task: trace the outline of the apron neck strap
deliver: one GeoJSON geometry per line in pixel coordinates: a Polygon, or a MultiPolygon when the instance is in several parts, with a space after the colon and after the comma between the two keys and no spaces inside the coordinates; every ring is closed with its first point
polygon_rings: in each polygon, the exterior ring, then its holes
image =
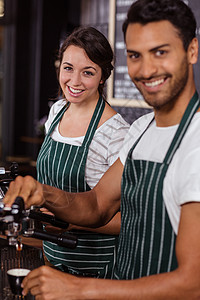
{"type": "Polygon", "coordinates": [[[171,161],[183,138],[191,122],[193,117],[198,109],[200,105],[200,103],[197,90],[191,99],[185,111],[177,130],[170,146],[164,159],[165,164],[169,164],[171,161]]]}
{"type": "Polygon", "coordinates": [[[55,127],[59,122],[65,112],[69,106],[69,102],[68,101],[64,107],[62,107],[62,108],[58,113],[54,119],[48,131],[47,135],[50,135],[53,131],[55,127]]]}
{"type": "Polygon", "coordinates": [[[95,109],[91,120],[86,133],[82,146],[89,146],[92,140],[99,123],[101,117],[103,113],[105,106],[105,102],[102,98],[101,95],[99,98],[95,109]]]}

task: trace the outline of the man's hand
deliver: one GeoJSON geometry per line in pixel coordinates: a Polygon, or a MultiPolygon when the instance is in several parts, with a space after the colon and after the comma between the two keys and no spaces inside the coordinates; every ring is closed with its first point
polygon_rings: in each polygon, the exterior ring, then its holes
{"type": "Polygon", "coordinates": [[[70,299],[80,299],[81,291],[81,286],[85,286],[81,283],[85,281],[84,280],[62,272],[47,266],[43,266],[39,268],[32,271],[27,275],[23,281],[23,294],[26,295],[30,291],[32,295],[34,295],[36,300],[38,299],[43,300],[47,300],[70,299]]]}
{"type": "Polygon", "coordinates": [[[17,197],[19,196],[23,198],[25,205],[26,208],[28,208],[32,205],[37,205],[39,206],[43,204],[45,200],[43,195],[43,191],[42,184],[41,184],[33,178],[34,177],[28,176],[24,177],[18,176],[15,180],[10,183],[9,188],[4,198],[4,202],[7,206],[11,206],[17,197]]]}

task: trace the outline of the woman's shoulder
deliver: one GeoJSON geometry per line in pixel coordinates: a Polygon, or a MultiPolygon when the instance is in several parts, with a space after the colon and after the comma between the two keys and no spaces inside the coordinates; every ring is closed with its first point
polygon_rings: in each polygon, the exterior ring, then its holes
{"type": "Polygon", "coordinates": [[[65,99],[61,99],[57,101],[51,106],[49,113],[48,118],[45,124],[45,126],[46,132],[47,132],[51,124],[55,117],[58,113],[66,104],[66,100],[65,99]]]}
{"type": "Polygon", "coordinates": [[[130,125],[121,115],[122,114],[117,113],[115,114],[109,119],[108,119],[107,123],[108,125],[111,124],[116,128],[116,130],[121,127],[128,127],[129,129],[130,125]]]}
{"type": "Polygon", "coordinates": [[[118,136],[122,136],[121,135],[125,136],[128,131],[130,127],[130,124],[126,122],[122,116],[118,113],[116,113],[113,115],[102,124],[101,125],[97,130],[97,136],[99,132],[100,136],[101,134],[106,135],[109,140],[115,139],[117,135],[118,136]]]}
{"type": "Polygon", "coordinates": [[[61,99],[59,100],[58,100],[51,106],[49,114],[50,116],[50,114],[54,116],[66,105],[66,99],[61,99]]]}
{"type": "Polygon", "coordinates": [[[103,116],[103,121],[102,123],[110,124],[110,123],[114,124],[118,127],[119,125],[119,127],[124,125],[129,126],[130,126],[121,115],[114,110],[107,102],[106,104],[103,116]]]}

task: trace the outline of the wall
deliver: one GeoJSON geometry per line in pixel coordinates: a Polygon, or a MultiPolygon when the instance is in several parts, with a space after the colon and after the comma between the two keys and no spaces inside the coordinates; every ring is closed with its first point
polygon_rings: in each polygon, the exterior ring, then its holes
{"type": "MultiPolygon", "coordinates": [[[[81,3],[81,18],[80,20],[82,25],[91,25],[98,29],[99,30],[107,37],[108,37],[109,15],[109,1],[107,0],[103,0],[99,1],[97,0],[82,0],[81,3]]],[[[137,107],[133,108],[124,106],[125,107],[117,106],[116,105],[112,107],[123,116],[130,124],[135,120],[142,115],[147,113],[152,110],[149,109],[137,107]]]]}
{"type": "MultiPolygon", "coordinates": [[[[118,96],[116,92],[116,99],[114,108],[130,123],[142,115],[147,113],[151,111],[151,109],[138,107],[132,107],[126,106],[129,101],[124,101],[124,106],[117,106],[117,98],[126,98],[127,94],[130,100],[137,98],[139,102],[142,97],[133,85],[129,77],[127,71],[120,74],[116,74],[116,70],[126,70],[125,44],[122,48],[123,40],[123,36],[121,27],[127,11],[131,4],[137,0],[116,0],[116,11],[112,13],[114,13],[116,21],[115,44],[114,50],[116,55],[115,72],[114,76],[116,80],[121,78],[123,79],[119,80],[121,85],[118,89],[120,92],[118,96]],[[123,95],[123,90],[128,93],[123,95]],[[130,81],[130,87],[128,84],[130,81]],[[118,46],[117,48],[116,43],[118,46]]],[[[108,38],[108,34],[109,16],[108,14],[109,10],[109,1],[87,0],[82,0],[81,23],[92,25],[104,33],[108,38]]],[[[183,0],[186,4],[190,6],[194,13],[197,21],[197,35],[200,44],[200,0],[183,0]]],[[[200,61],[194,66],[195,74],[196,85],[199,92],[200,92],[200,61]]],[[[117,92],[117,89],[114,82],[114,87],[117,92]]]]}
{"type": "Polygon", "coordinates": [[[58,86],[55,68],[55,61],[57,52],[63,32],[67,33],[80,24],[80,0],[50,0],[33,0],[29,1],[25,0],[6,0],[6,6],[5,8],[6,18],[4,48],[4,88],[2,122],[2,160],[5,161],[8,156],[24,155],[36,158],[39,146],[40,145],[22,142],[21,136],[35,137],[36,133],[35,128],[35,122],[43,116],[49,111],[48,102],[50,98],[55,98],[57,94],[58,86]]]}

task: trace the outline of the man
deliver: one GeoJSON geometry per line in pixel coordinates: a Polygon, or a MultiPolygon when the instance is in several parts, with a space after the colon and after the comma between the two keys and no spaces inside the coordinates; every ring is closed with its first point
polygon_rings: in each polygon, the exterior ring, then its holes
{"type": "Polygon", "coordinates": [[[193,74],[193,64],[197,62],[198,50],[198,43],[195,36],[196,22],[190,9],[180,0],[137,0],[130,8],[123,28],[127,51],[127,62],[129,75],[146,100],[153,108],[155,112],[142,117],[133,124],[126,138],[118,160],[108,171],[92,191],[78,194],[70,194],[54,188],[43,186],[30,177],[19,177],[11,184],[4,201],[11,205],[17,195],[24,197],[27,206],[34,204],[42,205],[69,222],[84,226],[100,226],[108,222],[120,208],[120,197],[122,219],[118,253],[116,261],[115,278],[120,280],[110,280],[74,277],[46,267],[42,267],[29,273],[23,283],[25,293],[29,291],[39,299],[178,299],[200,299],[200,293],[200,130],[200,103],[196,92],[193,74]]]}

